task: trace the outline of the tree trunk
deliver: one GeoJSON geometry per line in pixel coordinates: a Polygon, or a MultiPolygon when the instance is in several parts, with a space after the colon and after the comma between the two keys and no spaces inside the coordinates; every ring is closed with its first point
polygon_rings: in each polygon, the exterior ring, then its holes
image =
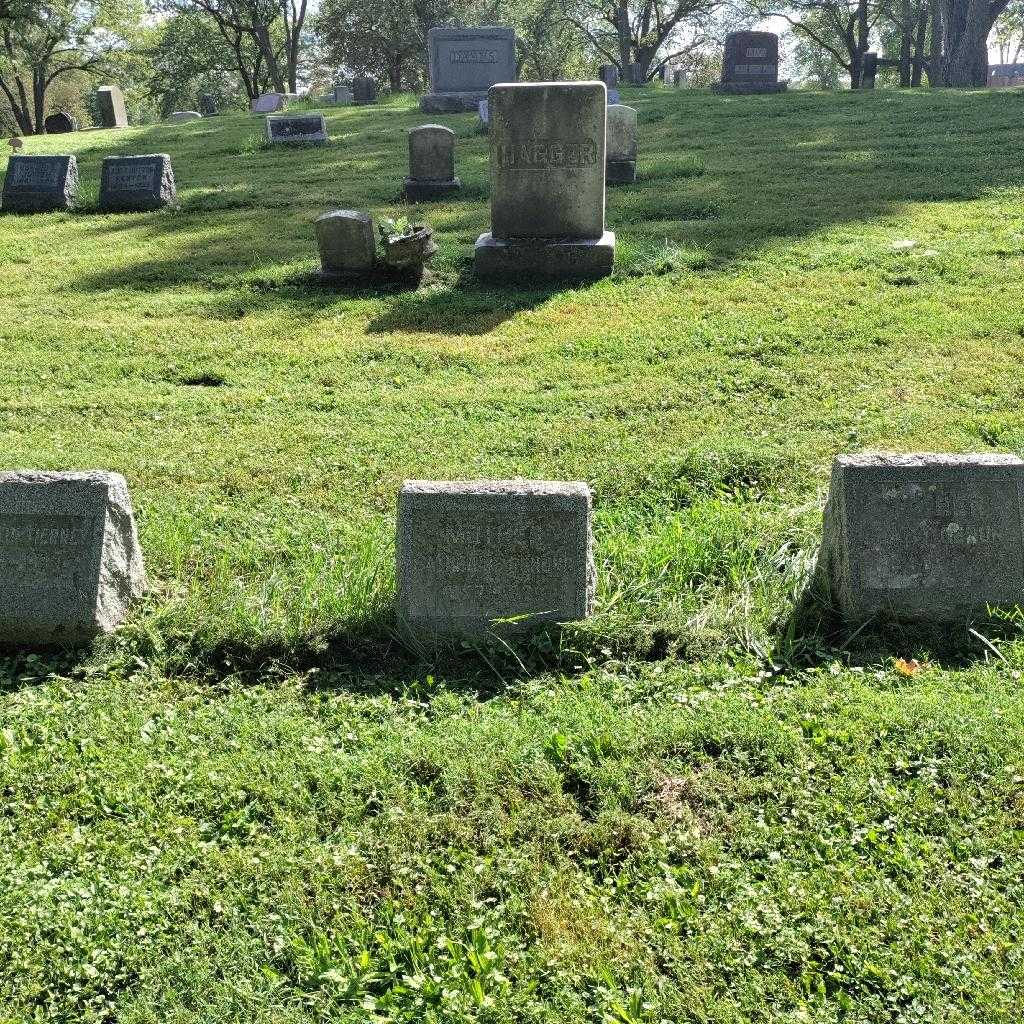
{"type": "Polygon", "coordinates": [[[942,73],[941,60],[943,35],[942,0],[932,0],[930,5],[932,29],[929,59],[927,69],[927,75],[930,86],[934,88],[942,85],[942,73]]]}
{"type": "Polygon", "coordinates": [[[615,25],[618,35],[618,40],[620,59],[620,67],[623,79],[628,80],[632,52],[630,32],[628,0],[618,0],[615,16],[615,25]]]}
{"type": "Polygon", "coordinates": [[[285,87],[285,83],[273,48],[268,27],[264,25],[254,25],[252,29],[252,35],[262,55],[271,83],[277,92],[284,93],[288,91],[285,87]]]}
{"type": "Polygon", "coordinates": [[[46,85],[46,68],[36,68],[33,72],[33,98],[35,130],[35,134],[45,134],[45,107],[46,85]]]}
{"type": "Polygon", "coordinates": [[[986,0],[940,0],[943,8],[944,39],[942,69],[942,85],[956,87],[985,87],[988,83],[988,63],[987,40],[995,20],[1007,4],[999,0],[990,3],[986,0]]]}
{"type": "Polygon", "coordinates": [[[912,72],[911,63],[913,23],[910,0],[901,0],[901,11],[900,24],[901,32],[899,62],[899,79],[901,88],[907,88],[911,86],[912,72]]]}
{"type": "Polygon", "coordinates": [[[917,23],[912,63],[911,87],[920,87],[922,81],[923,69],[925,62],[924,56],[929,18],[929,12],[927,7],[922,7],[919,12],[917,23]]]}
{"type": "Polygon", "coordinates": [[[402,67],[401,59],[398,54],[392,54],[389,59],[388,72],[389,83],[392,94],[400,93],[402,89],[401,73],[402,67]]]}

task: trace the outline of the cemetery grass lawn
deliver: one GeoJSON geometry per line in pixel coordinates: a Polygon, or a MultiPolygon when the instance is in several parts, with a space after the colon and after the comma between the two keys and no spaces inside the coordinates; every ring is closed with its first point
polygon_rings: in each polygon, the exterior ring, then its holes
{"type": "Polygon", "coordinates": [[[332,143],[319,149],[262,148],[259,120],[247,116],[27,140],[25,153],[77,152],[85,191],[77,213],[0,218],[0,463],[6,467],[119,469],[129,481],[154,591],[115,637],[78,657],[15,654],[0,661],[0,1022],[323,1022],[1017,1022],[1024,1011],[1024,716],[1021,620],[935,635],[844,631],[800,602],[815,548],[831,457],[860,450],[1024,451],[1022,92],[913,92],[730,98],[654,89],[623,94],[641,113],[639,183],[608,192],[608,225],[619,234],[615,277],[583,288],[482,286],[471,277],[471,243],[488,225],[485,141],[468,115],[435,118],[458,131],[459,197],[421,208],[442,245],[430,287],[316,288],[312,218],[331,207],[400,213],[406,129],[425,120],[406,99],[328,112],[332,143]],[[599,610],[592,621],[518,649],[412,650],[390,626],[395,497],[402,478],[515,477],[588,480],[594,488],[599,610]],[[157,214],[100,216],[95,210],[100,158],[112,152],[172,154],[181,207],[157,214]]]}

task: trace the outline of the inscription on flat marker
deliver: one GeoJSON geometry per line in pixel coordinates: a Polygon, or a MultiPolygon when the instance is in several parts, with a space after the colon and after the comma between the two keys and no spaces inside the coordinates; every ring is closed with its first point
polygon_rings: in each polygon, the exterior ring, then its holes
{"type": "Polygon", "coordinates": [[[590,525],[591,495],[587,484],[528,481],[435,482],[407,480],[399,496],[398,529],[398,614],[402,623],[413,630],[442,634],[481,634],[493,629],[516,633],[549,622],[575,621],[592,612],[594,581],[590,525]]]}
{"type": "Polygon", "coordinates": [[[834,464],[818,571],[821,582],[841,612],[850,619],[877,617],[942,623],[984,616],[988,607],[1024,605],[1024,462],[1013,455],[841,455],[834,464]]]}
{"type": "Polygon", "coordinates": [[[9,161],[0,204],[5,211],[28,213],[71,209],[76,201],[79,181],[76,159],[74,155],[52,156],[35,156],[13,155],[9,161]]]}
{"type": "Polygon", "coordinates": [[[176,197],[176,188],[170,158],[167,154],[153,154],[140,156],[104,158],[101,171],[100,208],[107,211],[144,211],[158,209],[171,203],[176,197]]]}

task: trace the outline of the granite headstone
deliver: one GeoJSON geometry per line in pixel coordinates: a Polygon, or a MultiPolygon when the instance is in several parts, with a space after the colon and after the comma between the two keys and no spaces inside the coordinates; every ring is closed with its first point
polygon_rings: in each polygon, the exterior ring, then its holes
{"type": "Polygon", "coordinates": [[[517,76],[515,33],[511,28],[490,26],[470,28],[453,28],[435,27],[428,31],[428,54],[431,91],[420,99],[423,112],[446,113],[478,110],[479,100],[487,98],[489,88],[496,83],[516,82],[517,76]]]}
{"type": "Polygon", "coordinates": [[[402,626],[416,633],[439,636],[526,632],[548,623],[577,621],[593,613],[595,581],[591,527],[591,491],[586,483],[514,480],[459,482],[406,481],[399,494],[397,544],[398,618],[402,626]]]}
{"type": "Polygon", "coordinates": [[[617,66],[612,64],[604,64],[599,67],[599,78],[609,89],[619,84],[619,75],[617,66]]]}
{"type": "Polygon", "coordinates": [[[608,184],[620,184],[633,183],[636,178],[636,165],[638,149],[638,115],[635,109],[626,105],[616,104],[607,107],[607,136],[606,175],[608,184]]]}
{"type": "Polygon", "coordinates": [[[47,117],[44,122],[44,129],[47,134],[58,134],[71,133],[77,131],[79,127],[77,119],[65,112],[61,111],[47,117]]]}
{"type": "Polygon", "coordinates": [[[330,283],[366,277],[374,272],[377,267],[377,253],[373,222],[369,214],[354,210],[335,210],[319,216],[314,223],[321,260],[321,280],[330,283]]]}
{"type": "Polygon", "coordinates": [[[170,156],[166,154],[151,154],[136,156],[114,156],[104,158],[102,165],[99,204],[101,210],[109,212],[141,212],[159,209],[173,203],[176,198],[176,189],[170,156]]]}
{"type": "Polygon", "coordinates": [[[363,76],[354,78],[352,85],[353,103],[358,106],[371,105],[377,103],[377,84],[375,80],[369,77],[363,76]]]}
{"type": "Polygon", "coordinates": [[[326,122],[323,114],[271,115],[266,118],[266,139],[271,144],[325,144],[328,140],[326,122]]]}
{"type": "Polygon", "coordinates": [[[77,198],[79,178],[75,155],[39,156],[13,155],[9,158],[0,205],[2,211],[27,213],[68,210],[73,207],[77,198]]]}
{"type": "Polygon", "coordinates": [[[728,34],[725,44],[721,81],[712,85],[713,91],[721,93],[748,94],[780,92],[786,90],[786,84],[778,82],[779,40],[775,33],[742,31],[728,34]]]}
{"type": "Polygon", "coordinates": [[[0,472],[0,645],[77,646],[119,626],[132,602],[145,590],[145,572],[126,480],[118,474],[102,472],[18,472],[0,472]]]}
{"type": "Polygon", "coordinates": [[[97,91],[97,100],[102,121],[102,128],[120,128],[127,127],[128,122],[124,97],[119,87],[114,85],[100,87],[97,91]]]}
{"type": "Polygon", "coordinates": [[[282,93],[266,93],[261,95],[252,101],[250,108],[252,114],[257,115],[267,114],[279,112],[285,109],[287,101],[286,95],[282,93]]]}
{"type": "Polygon", "coordinates": [[[176,111],[171,113],[168,119],[168,123],[183,123],[202,119],[203,115],[198,111],[188,110],[186,111],[176,111]]]}
{"type": "Polygon", "coordinates": [[[411,129],[409,133],[409,175],[405,181],[405,195],[410,202],[417,202],[441,198],[459,190],[461,183],[454,173],[455,165],[454,149],[456,137],[454,131],[444,126],[430,124],[411,129]]]}

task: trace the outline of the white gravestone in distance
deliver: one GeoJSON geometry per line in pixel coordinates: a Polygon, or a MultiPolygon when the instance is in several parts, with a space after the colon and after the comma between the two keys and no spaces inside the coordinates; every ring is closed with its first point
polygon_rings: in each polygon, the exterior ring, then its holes
{"type": "Polygon", "coordinates": [[[615,234],[605,230],[606,88],[601,82],[507,84],[492,87],[489,96],[490,116],[491,231],[480,236],[475,246],[474,265],[478,275],[513,282],[522,274],[569,279],[589,279],[606,276],[613,270],[615,234]]]}
{"type": "Polygon", "coordinates": [[[274,144],[325,144],[328,140],[325,118],[322,114],[302,114],[300,115],[287,115],[267,116],[266,121],[266,136],[269,143],[274,144]]]}
{"type": "Polygon", "coordinates": [[[129,606],[146,589],[143,562],[126,481],[119,474],[103,472],[0,472],[0,645],[76,646],[121,624],[129,606]]]}
{"type": "Polygon", "coordinates": [[[845,619],[856,621],[878,618],[943,624],[985,616],[988,607],[1024,607],[1024,461],[1015,456],[994,454],[950,455],[925,453],[906,455],[880,454],[840,456],[834,461],[817,570],[817,585],[845,619]]]}
{"type": "Polygon", "coordinates": [[[516,56],[515,32],[509,28],[490,26],[467,28],[431,28],[428,33],[428,53],[431,91],[420,99],[423,112],[444,113],[477,111],[480,100],[487,98],[489,88],[496,83],[515,82],[518,78],[516,56]]]}
{"type": "Polygon", "coordinates": [[[480,635],[489,632],[526,632],[546,623],[578,621],[593,612],[595,573],[592,551],[590,487],[584,483],[515,480],[458,482],[406,481],[399,494],[397,547],[398,617],[401,625],[419,634],[480,635]]]}
{"type": "Polygon", "coordinates": [[[0,206],[4,211],[28,213],[67,210],[73,207],[77,197],[79,179],[75,155],[47,156],[12,155],[9,159],[0,206]]]}
{"type": "Polygon", "coordinates": [[[250,109],[252,114],[257,115],[275,113],[284,110],[288,99],[284,93],[266,93],[252,101],[250,109]]]}
{"type": "Polygon", "coordinates": [[[634,183],[636,176],[636,165],[638,149],[638,121],[637,112],[633,107],[618,104],[607,106],[607,144],[606,165],[607,183],[612,184],[634,183]]]}
{"type": "Polygon", "coordinates": [[[178,111],[172,112],[168,119],[169,123],[183,123],[196,120],[200,120],[204,117],[199,111],[189,110],[184,111],[178,111]]]}
{"type": "Polygon", "coordinates": [[[141,212],[159,209],[172,203],[176,198],[176,187],[170,157],[166,153],[124,157],[105,157],[102,164],[99,209],[110,212],[125,211],[141,212]]]}

